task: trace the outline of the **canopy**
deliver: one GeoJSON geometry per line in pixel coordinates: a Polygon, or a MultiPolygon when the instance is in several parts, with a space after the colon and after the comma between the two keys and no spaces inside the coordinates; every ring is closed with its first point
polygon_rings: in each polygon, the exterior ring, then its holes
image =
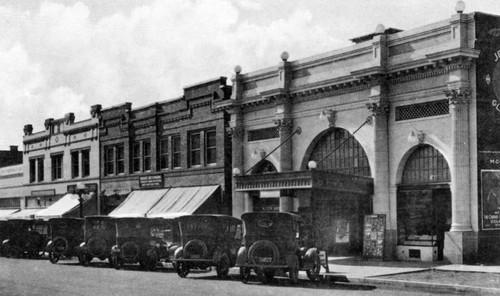
{"type": "Polygon", "coordinates": [[[8,219],[30,219],[34,218],[36,213],[40,211],[42,209],[24,209],[26,210],[22,210],[9,215],[7,218],[8,219]]]}
{"type": "Polygon", "coordinates": [[[156,190],[142,190],[132,191],[124,201],[114,210],[108,216],[115,217],[145,217],[147,212],[170,190],[168,189],[160,189],[156,190]]]}
{"type": "MultiPolygon", "coordinates": [[[[65,214],[79,207],[79,195],[75,194],[68,193],[60,199],[48,207],[37,212],[35,216],[36,218],[45,219],[56,218],[61,217],[65,214]]],[[[95,194],[85,194],[81,196],[84,204],[92,198],[95,194]]]]}
{"type": "Polygon", "coordinates": [[[19,211],[19,209],[0,209],[0,220],[6,219],[12,214],[19,211]]]}
{"type": "Polygon", "coordinates": [[[192,214],[216,191],[219,185],[214,186],[207,186],[185,187],[178,187],[170,189],[162,199],[147,212],[147,217],[159,217],[168,218],[191,214],[192,214]]]}

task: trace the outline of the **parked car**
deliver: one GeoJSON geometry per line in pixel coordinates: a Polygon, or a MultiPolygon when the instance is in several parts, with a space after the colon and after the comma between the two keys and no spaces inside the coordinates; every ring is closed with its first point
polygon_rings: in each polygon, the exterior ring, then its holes
{"type": "Polygon", "coordinates": [[[111,251],[112,264],[116,269],[120,269],[124,264],[132,264],[139,263],[142,268],[148,270],[155,270],[157,265],[161,260],[170,261],[173,254],[173,250],[178,244],[179,239],[174,239],[174,234],[177,223],[175,219],[149,218],[138,217],[136,218],[115,218],[116,232],[116,241],[111,251]]]}
{"type": "Polygon", "coordinates": [[[80,245],[78,249],[78,255],[79,261],[83,266],[87,266],[93,258],[97,258],[101,260],[106,260],[107,257],[112,266],[111,253],[111,247],[113,246],[116,239],[116,232],[114,218],[107,216],[95,215],[97,216],[88,216],[84,218],[84,240],[80,245]]]}
{"type": "Polygon", "coordinates": [[[311,240],[307,237],[312,234],[307,232],[302,218],[298,215],[290,213],[278,212],[254,212],[250,213],[244,213],[241,218],[244,222],[244,229],[243,244],[238,252],[236,266],[240,268],[240,274],[242,281],[247,283],[252,269],[262,281],[268,281],[272,280],[276,273],[288,273],[289,278],[292,283],[297,283],[299,270],[305,270],[310,280],[314,281],[318,280],[321,266],[321,262],[318,249],[311,246],[311,240]]]}
{"type": "Polygon", "coordinates": [[[33,258],[41,257],[44,253],[45,247],[48,241],[49,225],[47,221],[30,219],[13,219],[7,221],[9,230],[8,237],[2,243],[2,250],[7,258],[13,256],[20,258],[26,256],[33,258]]]}
{"type": "Polygon", "coordinates": [[[12,228],[10,223],[9,222],[4,220],[0,220],[0,256],[1,256],[5,257],[6,255],[4,251],[3,245],[5,240],[7,240],[10,236],[12,232],[12,228]]]}
{"type": "Polygon", "coordinates": [[[227,277],[230,267],[234,266],[238,247],[241,245],[242,231],[242,220],[233,217],[222,215],[190,215],[178,217],[181,236],[181,246],[175,251],[174,260],[177,272],[180,277],[185,278],[189,273],[191,269],[206,269],[212,266],[216,266],[217,275],[220,279],[227,277]]]}
{"type": "Polygon", "coordinates": [[[50,240],[47,245],[46,249],[50,262],[54,264],[58,262],[61,257],[71,258],[73,256],[78,256],[78,247],[84,240],[84,219],[80,218],[51,218],[49,221],[51,231],[50,236],[50,240]]]}

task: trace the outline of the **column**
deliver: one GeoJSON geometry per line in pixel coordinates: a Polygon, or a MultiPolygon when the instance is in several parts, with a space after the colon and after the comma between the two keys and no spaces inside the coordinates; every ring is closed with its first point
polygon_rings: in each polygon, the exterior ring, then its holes
{"type": "Polygon", "coordinates": [[[452,158],[450,170],[451,174],[452,210],[452,219],[451,232],[460,231],[472,231],[470,207],[470,171],[469,128],[469,116],[470,88],[466,87],[461,87],[446,91],[446,95],[449,101],[450,107],[450,112],[452,124],[452,158]]]}
{"type": "MultiPolygon", "coordinates": [[[[282,100],[283,104],[278,105],[277,108],[276,118],[274,121],[279,131],[281,148],[280,146],[280,172],[285,172],[293,170],[292,156],[293,152],[292,140],[289,139],[293,131],[293,122],[290,111],[291,105],[287,97],[282,100]]],[[[282,190],[280,193],[280,212],[293,212],[293,198],[291,192],[288,190],[282,190]]]]}

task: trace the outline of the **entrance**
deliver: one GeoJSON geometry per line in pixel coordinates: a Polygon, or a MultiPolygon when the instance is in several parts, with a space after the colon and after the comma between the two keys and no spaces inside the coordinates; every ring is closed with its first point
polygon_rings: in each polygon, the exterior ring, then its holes
{"type": "Polygon", "coordinates": [[[451,222],[451,193],[449,185],[450,177],[448,165],[441,153],[431,146],[427,145],[421,145],[412,153],[407,162],[404,169],[402,183],[398,186],[397,201],[398,233],[398,246],[408,246],[407,260],[424,258],[416,257],[423,251],[432,254],[429,260],[443,260],[444,236],[445,232],[450,230],[451,222]]]}

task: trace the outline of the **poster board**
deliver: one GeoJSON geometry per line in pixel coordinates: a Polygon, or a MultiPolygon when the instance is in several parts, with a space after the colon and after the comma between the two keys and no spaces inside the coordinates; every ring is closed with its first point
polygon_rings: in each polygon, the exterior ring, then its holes
{"type": "Polygon", "coordinates": [[[366,215],[364,220],[363,243],[363,257],[369,259],[383,259],[384,255],[385,234],[386,230],[386,218],[385,214],[380,214],[376,215],[366,215]]]}

